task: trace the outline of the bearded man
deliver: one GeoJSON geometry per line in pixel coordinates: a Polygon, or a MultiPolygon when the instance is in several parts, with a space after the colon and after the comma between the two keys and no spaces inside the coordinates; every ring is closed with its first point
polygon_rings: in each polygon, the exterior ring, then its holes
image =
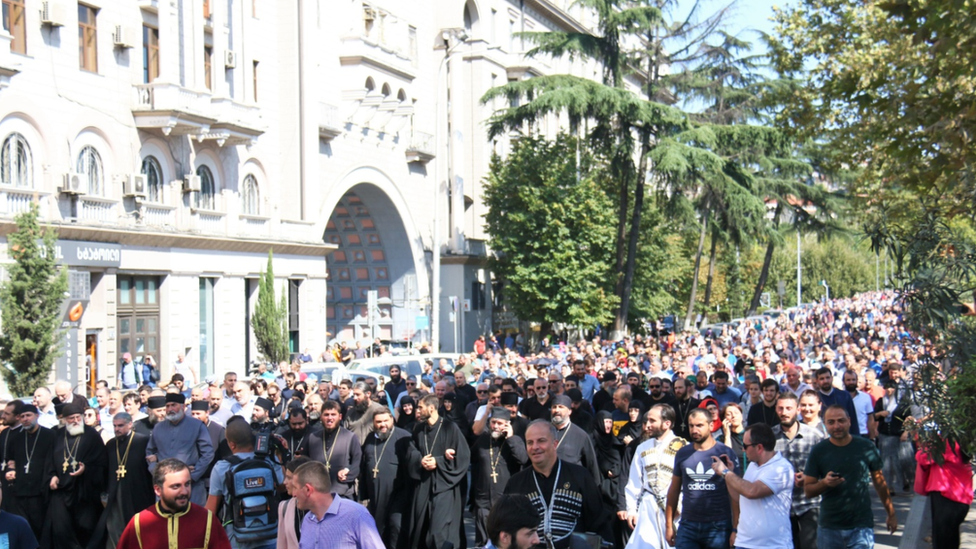
{"type": "Polygon", "coordinates": [[[496,407],[490,411],[489,430],[478,436],[471,448],[472,480],[472,498],[474,505],[477,546],[485,545],[488,541],[487,519],[492,507],[504,493],[504,489],[511,476],[520,471],[528,464],[528,456],[523,438],[515,435],[511,423],[511,414],[506,408],[496,407]]]}
{"type": "Polygon", "coordinates": [[[105,490],[107,461],[106,449],[101,437],[95,429],[83,423],[85,407],[80,401],[65,405],[63,412],[64,428],[56,431],[52,451],[46,456],[45,469],[45,478],[51,491],[41,539],[41,547],[54,547],[69,549],[82,549],[86,547],[92,536],[102,508],[99,495],[105,490]]]}
{"type": "Polygon", "coordinates": [[[158,395],[160,396],[150,396],[147,400],[147,416],[134,422],[133,428],[137,433],[150,436],[156,424],[164,420],[166,413],[165,407],[166,405],[166,396],[158,395]]]}
{"type": "Polygon", "coordinates": [[[346,410],[343,424],[345,428],[354,433],[359,441],[365,440],[367,436],[373,429],[373,416],[380,411],[388,410],[385,406],[372,401],[373,390],[364,382],[360,381],[353,385],[352,393],[353,405],[346,410]]]}
{"type": "Polygon", "coordinates": [[[44,522],[47,511],[48,491],[48,478],[45,473],[45,461],[53,452],[56,431],[40,425],[39,420],[40,413],[38,408],[32,404],[24,404],[18,417],[22,428],[10,442],[12,446],[12,457],[9,455],[4,479],[10,484],[13,494],[17,497],[17,512],[28,521],[37,539],[41,539],[44,522]]]}
{"type": "Polygon", "coordinates": [[[560,395],[552,399],[551,421],[556,430],[554,442],[559,459],[568,463],[585,467],[591,474],[598,487],[603,479],[599,469],[595,449],[591,438],[582,429],[571,422],[571,411],[572,401],[568,396],[560,395]]]}
{"type": "Polygon", "coordinates": [[[394,421],[390,410],[384,409],[373,415],[373,432],[367,436],[362,447],[363,464],[359,487],[360,498],[375,520],[377,530],[387,549],[395,549],[399,542],[403,512],[406,508],[407,498],[402,496],[408,493],[408,480],[405,468],[407,450],[412,436],[408,431],[394,426],[394,421]]]}
{"type": "Polygon", "coordinates": [[[202,422],[185,414],[185,396],[179,393],[168,393],[165,398],[165,421],[156,424],[146,451],[146,458],[151,473],[158,462],[172,458],[179,460],[190,468],[193,485],[191,501],[198,505],[206,504],[207,494],[204,477],[215,456],[215,452],[208,429],[202,422]]]}
{"type": "Polygon", "coordinates": [[[344,498],[353,499],[355,495],[355,480],[359,477],[362,458],[362,446],[357,436],[341,426],[341,406],[337,401],[328,400],[322,406],[321,415],[322,431],[311,434],[298,450],[296,454],[306,456],[325,465],[330,477],[333,492],[344,498]]]}

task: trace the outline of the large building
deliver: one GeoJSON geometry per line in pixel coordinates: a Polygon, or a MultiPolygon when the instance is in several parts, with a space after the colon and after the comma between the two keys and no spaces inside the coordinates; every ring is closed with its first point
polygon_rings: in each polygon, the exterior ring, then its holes
{"type": "Polygon", "coordinates": [[[36,201],[44,221],[59,232],[59,255],[70,272],[73,297],[89,301],[83,318],[68,333],[59,375],[81,383],[106,378],[114,385],[121,355],[154,355],[167,377],[177,354],[185,354],[200,378],[230,370],[241,372],[259,354],[249,325],[259,279],[272,249],[279,291],[287,293],[292,350],[319,355],[330,341],[363,339],[434,340],[442,350],[469,349],[474,338],[494,328],[480,188],[492,151],[505,152],[506,141],[488,142],[483,123],[497,105],[480,104],[486,89],[514,80],[555,72],[597,77],[597,68],[589,64],[526,59],[517,32],[584,29],[588,19],[567,0],[294,0],[125,0],[3,0],[3,30],[0,35],[0,235],[14,230],[13,218],[36,201]],[[372,316],[366,308],[370,290],[378,297],[372,316]]]}

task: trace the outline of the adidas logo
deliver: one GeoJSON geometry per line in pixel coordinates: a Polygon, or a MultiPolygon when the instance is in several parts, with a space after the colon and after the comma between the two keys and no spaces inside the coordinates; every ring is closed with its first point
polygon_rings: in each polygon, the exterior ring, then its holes
{"type": "Polygon", "coordinates": [[[712,468],[703,471],[703,465],[700,461],[697,466],[696,471],[686,467],[686,472],[689,477],[694,480],[700,483],[708,480],[715,474],[712,468]]]}

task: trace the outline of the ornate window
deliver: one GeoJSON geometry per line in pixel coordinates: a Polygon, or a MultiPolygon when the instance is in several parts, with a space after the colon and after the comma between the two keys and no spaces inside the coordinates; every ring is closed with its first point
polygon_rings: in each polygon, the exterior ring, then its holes
{"type": "Polygon", "coordinates": [[[4,140],[0,149],[0,183],[18,187],[33,187],[32,158],[30,148],[24,136],[18,133],[11,133],[4,140]]]}
{"type": "Polygon", "coordinates": [[[216,210],[215,197],[216,192],[214,178],[210,169],[206,166],[201,166],[197,168],[196,173],[201,178],[201,190],[197,193],[196,200],[196,207],[200,209],[211,210],[216,210]]]}
{"type": "Polygon", "coordinates": [[[95,148],[91,146],[85,146],[79,154],[76,166],[76,171],[82,175],[87,183],[88,194],[98,196],[103,196],[105,192],[104,177],[104,173],[101,159],[99,154],[95,148]]]}
{"type": "Polygon", "coordinates": [[[260,215],[260,195],[257,181],[255,175],[249,174],[244,178],[241,189],[242,209],[243,213],[249,215],[260,215]]]}
{"type": "Polygon", "coordinates": [[[141,172],[146,178],[146,186],[147,200],[151,202],[161,202],[163,198],[162,193],[162,183],[163,179],[161,166],[156,158],[152,156],[148,156],[143,159],[141,167],[141,172]]]}

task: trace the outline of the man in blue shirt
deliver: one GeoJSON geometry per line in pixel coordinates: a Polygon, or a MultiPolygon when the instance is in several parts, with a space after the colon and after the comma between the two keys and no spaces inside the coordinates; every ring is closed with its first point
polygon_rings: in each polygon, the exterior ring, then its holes
{"type": "Polygon", "coordinates": [[[713,373],[713,381],[715,388],[712,395],[718,402],[720,408],[731,402],[739,402],[742,393],[739,389],[730,386],[728,372],[720,370],[713,373]]]}
{"type": "Polygon", "coordinates": [[[327,547],[331,549],[384,549],[384,545],[375,525],[375,521],[364,506],[348,499],[342,498],[331,492],[330,476],[324,464],[317,462],[310,462],[302,465],[295,471],[294,488],[297,508],[309,511],[301,524],[301,539],[303,547],[327,547]]]}
{"type": "Polygon", "coordinates": [[[593,376],[587,373],[586,364],[584,360],[576,360],[573,364],[573,374],[578,380],[578,389],[582,392],[583,398],[592,403],[593,395],[600,389],[600,382],[593,376]]]}

